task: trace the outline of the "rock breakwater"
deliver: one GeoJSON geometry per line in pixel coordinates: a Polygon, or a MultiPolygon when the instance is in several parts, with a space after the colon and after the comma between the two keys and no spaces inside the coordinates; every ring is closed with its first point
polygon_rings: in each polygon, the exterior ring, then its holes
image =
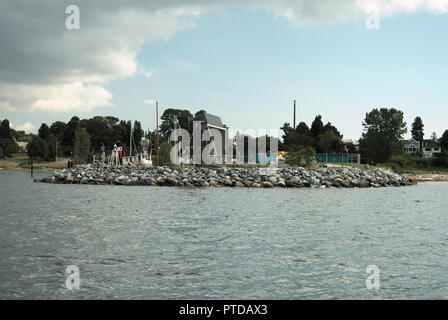
{"type": "Polygon", "coordinates": [[[316,188],[328,188],[332,187],[347,188],[357,188],[403,186],[412,185],[416,183],[411,179],[388,170],[378,169],[343,168],[319,168],[315,169],[293,168],[264,169],[256,168],[228,168],[222,167],[218,168],[202,167],[191,168],[153,167],[148,168],[132,166],[110,167],[106,166],[100,167],[88,166],[78,166],[68,169],[54,171],[52,175],[41,179],[34,179],[35,182],[62,184],[116,185],[137,186],[174,186],[197,187],[236,187],[259,188],[303,188],[307,187],[316,188]]]}

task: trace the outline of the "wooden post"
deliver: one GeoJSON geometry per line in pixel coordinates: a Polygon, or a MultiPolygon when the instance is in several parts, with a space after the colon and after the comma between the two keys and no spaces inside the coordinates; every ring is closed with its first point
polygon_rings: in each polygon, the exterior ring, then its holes
{"type": "Polygon", "coordinates": [[[31,176],[32,179],[33,177],[33,161],[31,157],[30,162],[31,176]]]}
{"type": "Polygon", "coordinates": [[[158,101],[156,101],[156,166],[159,166],[159,142],[158,125],[158,101]]]}

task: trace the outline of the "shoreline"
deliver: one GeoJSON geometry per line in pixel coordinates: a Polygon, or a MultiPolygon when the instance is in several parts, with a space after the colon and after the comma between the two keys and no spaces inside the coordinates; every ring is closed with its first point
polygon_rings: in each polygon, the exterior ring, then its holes
{"type": "MultiPolygon", "coordinates": [[[[0,171],[15,171],[26,172],[30,172],[30,169],[28,168],[0,168],[0,171]]],[[[34,167],[33,172],[48,172],[56,170],[58,170],[59,169],[49,168],[35,168],[34,167]]]]}
{"type": "Polygon", "coordinates": [[[232,187],[255,188],[338,188],[368,188],[395,187],[415,185],[415,181],[408,177],[384,169],[336,168],[316,168],[310,169],[300,168],[255,168],[197,167],[193,168],[183,167],[176,168],[166,167],[140,167],[130,166],[110,167],[106,166],[100,167],[93,167],[88,165],[61,170],[55,170],[50,176],[39,179],[34,179],[35,182],[58,184],[114,185],[135,186],[172,186],[195,187],[232,187]]]}
{"type": "MultiPolygon", "coordinates": [[[[448,182],[448,173],[444,174],[422,173],[424,174],[404,174],[402,175],[415,182],[448,182]]],[[[1,171],[20,172],[28,172],[31,170],[28,168],[21,168],[7,167],[5,168],[0,168],[0,173],[1,171]]],[[[45,172],[60,171],[65,169],[59,169],[49,167],[47,168],[35,168],[33,172],[41,172],[39,173],[45,172]]],[[[289,169],[293,169],[297,167],[284,167],[289,169]]],[[[312,170],[310,169],[304,169],[307,170],[312,170]]]]}
{"type": "Polygon", "coordinates": [[[414,181],[419,182],[448,182],[448,174],[407,174],[405,176],[414,181]]]}

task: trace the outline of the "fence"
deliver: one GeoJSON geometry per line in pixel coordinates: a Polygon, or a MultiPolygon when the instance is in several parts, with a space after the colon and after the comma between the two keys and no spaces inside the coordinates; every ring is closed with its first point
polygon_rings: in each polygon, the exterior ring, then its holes
{"type": "Polygon", "coordinates": [[[331,163],[355,163],[360,164],[360,154],[356,154],[342,153],[338,154],[334,153],[317,153],[316,155],[316,159],[318,162],[331,163]]]}

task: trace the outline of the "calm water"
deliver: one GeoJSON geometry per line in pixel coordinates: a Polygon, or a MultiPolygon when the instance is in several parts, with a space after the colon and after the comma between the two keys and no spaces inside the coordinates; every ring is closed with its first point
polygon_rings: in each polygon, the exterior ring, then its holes
{"type": "Polygon", "coordinates": [[[327,299],[365,298],[369,299],[428,298],[448,299],[448,183],[430,183],[401,188],[312,190],[308,189],[243,189],[221,188],[191,189],[180,188],[56,185],[33,183],[26,172],[0,172],[0,298],[71,299],[99,298],[148,299],[327,299]],[[69,291],[65,288],[65,268],[70,265],[78,265],[82,283],[79,290],[69,291]],[[377,265],[380,270],[380,287],[378,291],[366,289],[367,265],[377,265]]]}

